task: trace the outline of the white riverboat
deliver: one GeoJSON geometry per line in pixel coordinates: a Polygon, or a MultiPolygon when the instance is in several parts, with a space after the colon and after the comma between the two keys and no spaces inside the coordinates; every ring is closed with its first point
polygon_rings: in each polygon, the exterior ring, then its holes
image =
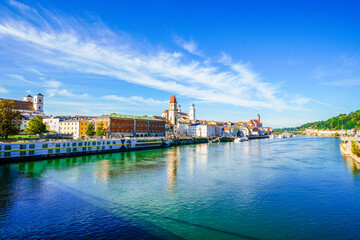
{"type": "Polygon", "coordinates": [[[235,138],[234,143],[238,143],[250,140],[246,137],[237,137],[239,138],[235,138]]]}
{"type": "Polygon", "coordinates": [[[127,139],[107,140],[72,141],[46,142],[28,142],[6,143],[0,143],[0,164],[15,161],[22,161],[63,157],[72,156],[87,155],[103,153],[107,153],[128,151],[161,148],[170,147],[171,141],[166,142],[162,139],[147,139],[125,138],[127,139]]]}

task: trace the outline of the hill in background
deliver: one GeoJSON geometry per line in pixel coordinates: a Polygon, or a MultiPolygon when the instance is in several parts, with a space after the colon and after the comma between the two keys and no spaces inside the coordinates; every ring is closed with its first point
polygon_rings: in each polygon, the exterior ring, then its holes
{"type": "Polygon", "coordinates": [[[352,112],[349,114],[341,114],[335,117],[329,119],[325,121],[318,121],[304,124],[298,127],[290,128],[274,129],[275,132],[291,131],[298,130],[304,130],[305,128],[322,129],[327,130],[325,129],[336,130],[347,129],[360,128],[360,110],[356,110],[358,111],[352,112]]]}

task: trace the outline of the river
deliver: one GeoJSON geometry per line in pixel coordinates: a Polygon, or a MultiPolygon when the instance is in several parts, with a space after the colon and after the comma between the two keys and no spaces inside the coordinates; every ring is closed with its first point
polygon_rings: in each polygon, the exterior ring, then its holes
{"type": "Polygon", "coordinates": [[[238,143],[221,143],[190,145],[162,149],[71,158],[5,165],[0,165],[0,239],[32,238],[43,239],[55,238],[80,239],[94,238],[101,239],[360,239],[360,174],[358,165],[342,156],[339,149],[340,139],[336,138],[298,136],[293,138],[281,139],[264,139],[238,143]]]}

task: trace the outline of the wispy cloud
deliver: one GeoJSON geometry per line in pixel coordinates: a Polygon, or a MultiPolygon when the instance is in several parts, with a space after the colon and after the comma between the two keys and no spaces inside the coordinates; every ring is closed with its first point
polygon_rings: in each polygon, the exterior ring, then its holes
{"type": "Polygon", "coordinates": [[[61,84],[61,82],[54,80],[49,80],[43,79],[43,82],[45,87],[54,88],[59,88],[61,84]]]}
{"type": "Polygon", "coordinates": [[[22,81],[30,84],[37,85],[37,84],[36,82],[25,79],[26,78],[22,76],[17,74],[9,74],[7,75],[13,79],[22,81]]]}
{"type": "Polygon", "coordinates": [[[142,104],[151,105],[158,104],[162,104],[164,105],[168,103],[168,100],[156,100],[152,98],[144,98],[141,96],[132,96],[127,98],[125,97],[114,95],[106,95],[108,96],[104,96],[103,99],[116,101],[125,102],[131,104],[137,105],[142,104]]]}
{"type": "Polygon", "coordinates": [[[42,81],[32,81],[25,78],[25,77],[18,74],[9,74],[7,75],[13,79],[22,81],[28,83],[32,85],[42,86],[48,88],[56,88],[60,87],[61,83],[61,82],[54,80],[48,80],[43,77],[38,78],[42,81]]]}
{"type": "Polygon", "coordinates": [[[343,79],[332,81],[323,82],[324,86],[325,85],[340,87],[358,86],[360,86],[360,77],[355,77],[357,78],[343,79]]]}
{"type": "Polygon", "coordinates": [[[0,86],[0,93],[4,94],[9,92],[8,89],[5,88],[0,86]]]}
{"type": "Polygon", "coordinates": [[[192,54],[195,55],[203,57],[203,53],[198,49],[198,45],[197,44],[192,38],[188,41],[186,41],[182,38],[178,36],[175,36],[174,39],[175,43],[179,46],[187,51],[192,54]]]}
{"type": "MultiPolygon", "coordinates": [[[[178,94],[198,100],[254,108],[267,108],[276,110],[293,109],[299,109],[286,100],[282,91],[274,85],[263,80],[252,68],[249,64],[245,64],[240,61],[234,61],[223,52],[222,61],[199,60],[171,51],[147,46],[147,50],[143,50],[128,38],[123,38],[102,25],[101,29],[93,27],[83,23],[74,23],[57,15],[53,15],[47,11],[39,15],[38,11],[34,10],[25,15],[14,12],[4,14],[0,19],[0,36],[3,36],[3,40],[13,41],[26,52],[27,56],[34,56],[35,60],[61,68],[84,73],[105,76],[143,86],[178,94]],[[31,12],[36,13],[29,22],[28,19],[31,12]]],[[[181,46],[191,53],[197,55],[202,54],[198,49],[196,44],[192,39],[188,42],[180,39],[181,46]]],[[[59,94],[75,97],[87,97],[87,94],[80,95],[74,94],[67,90],[52,89],[47,92],[52,96],[59,94]]],[[[149,102],[149,99],[132,99],[133,102],[149,102]]],[[[56,82],[46,83],[56,88],[60,87],[56,82]]],[[[112,94],[120,101],[125,99],[112,94]]]]}
{"type": "Polygon", "coordinates": [[[47,93],[47,97],[51,98],[55,96],[56,95],[64,97],[79,98],[88,98],[90,97],[89,94],[85,93],[81,94],[76,94],[70,91],[71,90],[63,89],[49,89],[45,92],[47,93]]]}
{"type": "Polygon", "coordinates": [[[313,77],[317,79],[321,79],[338,78],[352,78],[352,76],[357,75],[359,74],[360,64],[360,57],[356,56],[349,56],[343,55],[339,57],[328,61],[332,63],[331,65],[327,64],[322,64],[317,66],[314,71],[313,77]]]}

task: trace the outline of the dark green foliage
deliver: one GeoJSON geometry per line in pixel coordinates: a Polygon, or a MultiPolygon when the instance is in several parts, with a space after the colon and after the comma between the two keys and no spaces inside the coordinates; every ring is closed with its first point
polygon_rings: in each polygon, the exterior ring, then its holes
{"type": "Polygon", "coordinates": [[[100,122],[97,128],[96,132],[96,136],[103,136],[105,133],[104,125],[103,122],[100,122]]]}
{"type": "Polygon", "coordinates": [[[358,143],[357,145],[357,142],[353,140],[351,140],[351,150],[353,154],[359,157],[360,157],[360,148],[358,143]]]}
{"type": "Polygon", "coordinates": [[[91,121],[87,127],[85,134],[90,137],[94,136],[95,134],[95,128],[93,123],[91,121]]]}
{"type": "Polygon", "coordinates": [[[274,129],[274,131],[284,132],[282,131],[294,131],[298,130],[302,131],[306,128],[320,129],[327,130],[325,129],[335,130],[339,130],[343,129],[347,130],[355,128],[360,126],[360,110],[354,111],[347,115],[345,114],[341,114],[335,117],[329,119],[325,121],[319,121],[315,122],[307,123],[301,126],[293,128],[290,128],[274,129]]]}
{"type": "Polygon", "coordinates": [[[23,118],[19,112],[17,111],[15,102],[11,100],[4,99],[0,99],[0,137],[7,138],[11,135],[15,135],[19,133],[20,129],[20,126],[23,118]]]}
{"type": "Polygon", "coordinates": [[[355,128],[358,124],[360,120],[360,110],[354,111],[347,115],[345,114],[340,114],[339,116],[331,118],[325,121],[319,121],[305,124],[300,127],[301,128],[310,128],[308,127],[319,129],[330,129],[334,130],[349,129],[355,128]]]}
{"type": "Polygon", "coordinates": [[[41,116],[37,115],[29,121],[25,129],[25,133],[30,134],[40,134],[46,131],[46,126],[43,122],[43,118],[41,116]]]}

